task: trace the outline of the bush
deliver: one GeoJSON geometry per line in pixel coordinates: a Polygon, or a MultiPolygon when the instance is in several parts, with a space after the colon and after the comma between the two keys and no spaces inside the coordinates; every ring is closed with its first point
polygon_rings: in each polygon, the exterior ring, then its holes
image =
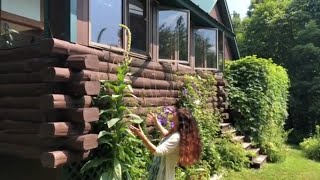
{"type": "Polygon", "coordinates": [[[304,140],[304,141],[300,143],[300,148],[301,146],[302,150],[308,158],[315,160],[320,161],[320,126],[316,126],[316,134],[312,137],[305,139],[304,140]]]}
{"type": "Polygon", "coordinates": [[[225,73],[228,83],[229,98],[232,111],[232,115],[236,128],[246,135],[250,136],[255,143],[260,146],[263,151],[267,154],[270,161],[273,162],[283,160],[285,156],[285,143],[287,135],[284,129],[284,124],[288,114],[287,109],[289,83],[289,79],[286,71],[284,68],[273,63],[271,59],[258,58],[255,56],[248,56],[244,58],[236,61],[228,62],[225,73]]]}
{"type": "Polygon", "coordinates": [[[180,106],[188,108],[192,110],[194,116],[198,123],[202,142],[202,153],[200,162],[195,166],[184,169],[178,169],[176,178],[179,179],[187,178],[201,179],[213,174],[223,169],[229,169],[238,170],[249,164],[249,160],[244,149],[238,144],[232,143],[228,137],[221,137],[219,123],[221,116],[219,112],[214,110],[212,107],[208,106],[208,98],[216,96],[216,81],[213,75],[209,74],[201,76],[197,75],[193,76],[189,75],[185,76],[184,86],[180,96],[180,106]],[[199,172],[199,176],[195,177],[195,172],[199,172]]]}

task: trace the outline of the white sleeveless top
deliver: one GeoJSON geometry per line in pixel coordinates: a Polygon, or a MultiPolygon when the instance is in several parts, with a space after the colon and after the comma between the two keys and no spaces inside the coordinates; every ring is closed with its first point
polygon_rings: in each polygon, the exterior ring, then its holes
{"type": "Polygon", "coordinates": [[[156,180],[174,180],[175,178],[175,168],[178,163],[179,159],[179,151],[180,137],[180,133],[176,132],[166,139],[162,144],[157,147],[155,152],[154,153],[155,156],[162,156],[161,158],[161,162],[159,172],[163,172],[164,169],[165,174],[159,173],[156,180]]]}

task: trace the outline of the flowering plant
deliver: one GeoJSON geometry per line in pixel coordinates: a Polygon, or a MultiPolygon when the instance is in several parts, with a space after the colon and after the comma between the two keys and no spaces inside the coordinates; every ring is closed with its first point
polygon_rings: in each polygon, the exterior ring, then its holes
{"type": "Polygon", "coordinates": [[[172,117],[172,115],[177,111],[173,108],[168,106],[165,106],[160,109],[160,110],[156,112],[157,114],[157,119],[161,125],[167,128],[171,128],[174,127],[174,124],[171,120],[171,123],[168,123],[172,117]]]}

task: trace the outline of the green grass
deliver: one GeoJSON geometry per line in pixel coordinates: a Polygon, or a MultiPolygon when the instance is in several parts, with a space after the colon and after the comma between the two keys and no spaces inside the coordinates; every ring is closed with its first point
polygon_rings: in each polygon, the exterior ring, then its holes
{"type": "Polygon", "coordinates": [[[313,161],[306,158],[299,149],[295,148],[289,148],[286,160],[284,162],[271,164],[271,162],[263,166],[262,169],[257,170],[251,169],[246,169],[239,172],[230,172],[225,174],[223,180],[320,180],[320,162],[313,161]]]}

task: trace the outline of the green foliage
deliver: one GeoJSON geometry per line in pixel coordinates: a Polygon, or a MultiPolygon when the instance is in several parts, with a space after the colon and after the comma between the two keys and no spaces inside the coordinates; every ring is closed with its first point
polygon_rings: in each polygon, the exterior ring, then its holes
{"type": "Polygon", "coordinates": [[[226,137],[221,137],[219,123],[221,118],[220,113],[208,105],[208,98],[216,96],[216,81],[213,75],[209,74],[202,75],[204,76],[196,75],[195,76],[189,75],[185,76],[184,87],[180,96],[180,105],[191,109],[196,120],[197,120],[200,131],[202,143],[202,153],[200,162],[195,166],[184,169],[179,169],[177,172],[177,179],[189,178],[194,179],[196,178],[191,172],[198,172],[199,176],[198,178],[204,178],[226,168],[238,170],[244,167],[248,164],[248,158],[244,149],[240,146],[232,142],[226,137]],[[203,173],[199,173],[200,170],[203,173]]]}
{"type": "MultiPolygon", "coordinates": [[[[101,90],[99,95],[95,99],[94,103],[101,110],[100,114],[100,118],[95,127],[95,131],[99,133],[99,146],[89,161],[82,167],[81,172],[84,173],[92,173],[89,170],[96,168],[103,173],[98,175],[100,180],[110,180],[135,179],[139,176],[144,179],[145,173],[141,173],[146,170],[148,152],[144,152],[139,148],[142,147],[142,143],[135,138],[127,128],[128,123],[133,123],[138,124],[142,122],[142,119],[138,116],[131,113],[125,105],[123,100],[125,96],[132,96],[132,87],[124,76],[129,75],[129,65],[131,60],[127,51],[126,53],[124,62],[122,62],[117,70],[117,80],[113,81],[101,81],[101,90]]],[[[127,30],[129,38],[128,52],[130,50],[131,38],[131,34],[129,30],[126,26],[120,25],[127,30]]]]}
{"type": "Polygon", "coordinates": [[[308,137],[314,133],[314,126],[320,123],[318,119],[313,117],[319,117],[320,102],[318,101],[319,97],[319,75],[320,65],[319,67],[320,55],[319,35],[320,29],[320,1],[316,0],[262,0],[253,2],[248,13],[250,16],[246,18],[239,23],[239,18],[234,17],[234,22],[236,30],[240,54],[245,55],[257,54],[258,57],[271,57],[275,63],[282,65],[287,69],[292,85],[290,92],[291,97],[289,107],[289,117],[286,123],[286,129],[292,129],[292,133],[289,134],[289,141],[295,143],[301,142],[303,138],[308,137]]]}
{"type": "Polygon", "coordinates": [[[288,76],[286,70],[280,66],[275,65],[271,60],[264,59],[253,56],[249,56],[239,60],[231,62],[227,65],[226,72],[226,77],[229,84],[228,88],[229,92],[229,98],[236,126],[242,133],[250,136],[256,144],[258,144],[267,155],[269,159],[273,162],[281,160],[285,157],[284,146],[287,134],[284,130],[284,125],[287,115],[287,106],[289,82],[288,76]]]}
{"type": "Polygon", "coordinates": [[[308,158],[315,160],[320,161],[320,126],[316,126],[316,132],[314,136],[306,139],[304,139],[304,141],[300,143],[300,146],[302,150],[308,158]]]}

